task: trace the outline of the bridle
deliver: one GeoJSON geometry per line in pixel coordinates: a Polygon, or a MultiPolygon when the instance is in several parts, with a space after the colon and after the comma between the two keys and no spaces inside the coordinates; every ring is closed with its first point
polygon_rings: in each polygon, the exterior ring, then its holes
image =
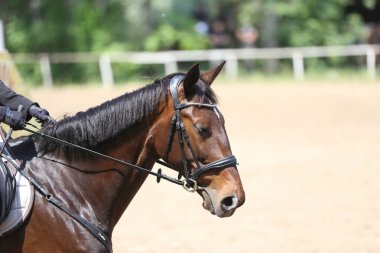
{"type": "MultiPolygon", "coordinates": [[[[183,168],[183,176],[186,178],[183,185],[186,190],[191,191],[201,190],[202,189],[198,184],[197,180],[199,176],[211,170],[217,170],[237,165],[236,157],[232,155],[216,160],[208,164],[201,166],[199,161],[197,159],[193,148],[190,141],[189,137],[182,120],[181,113],[180,113],[183,109],[194,106],[212,109],[216,113],[218,118],[221,119],[216,104],[196,103],[192,102],[180,103],[178,95],[178,88],[184,79],[184,75],[176,75],[171,79],[169,88],[174,104],[174,114],[171,121],[167,141],[167,146],[165,154],[165,160],[169,162],[169,154],[171,150],[175,131],[177,134],[181,152],[181,157],[183,168]],[[184,143],[188,147],[196,165],[196,169],[192,173],[188,166],[189,162],[187,160],[184,143]]],[[[181,178],[181,172],[178,177],[181,178]]]]}

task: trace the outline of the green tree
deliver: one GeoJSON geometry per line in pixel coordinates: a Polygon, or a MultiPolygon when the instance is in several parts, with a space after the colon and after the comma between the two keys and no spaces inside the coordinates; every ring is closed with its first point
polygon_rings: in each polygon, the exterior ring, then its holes
{"type": "MultiPolygon", "coordinates": [[[[271,0],[201,0],[189,1],[167,0],[143,0],[139,1],[131,0],[58,0],[54,1],[44,0],[0,0],[0,18],[4,21],[6,29],[6,45],[11,52],[91,52],[134,50],[148,50],[153,51],[179,49],[202,49],[210,47],[207,35],[197,33],[194,28],[197,20],[193,17],[195,10],[201,6],[205,9],[208,23],[217,18],[225,21],[232,40],[231,47],[238,46],[235,36],[236,29],[243,25],[253,25],[259,30],[260,34],[258,41],[258,47],[276,47],[342,45],[355,43],[363,34],[362,24],[358,15],[345,15],[344,10],[351,0],[322,1],[318,0],[287,0],[283,1],[271,0]]],[[[90,66],[80,65],[64,65],[54,66],[54,80],[71,81],[86,81],[88,77],[99,76],[97,63],[90,66]]],[[[28,74],[33,75],[39,72],[33,68],[23,67],[28,74]]]]}
{"type": "MultiPolygon", "coordinates": [[[[77,1],[73,0],[57,1],[42,0],[38,1],[32,0],[10,0],[2,3],[0,10],[0,16],[4,21],[6,29],[6,43],[7,47],[10,52],[31,52],[35,53],[42,52],[68,52],[77,51],[86,52],[91,51],[124,50],[124,45],[126,40],[125,29],[126,20],[124,14],[124,6],[122,1],[115,0],[109,1],[95,1],[91,0],[77,1]]],[[[97,63],[90,65],[53,65],[52,71],[56,81],[69,82],[73,82],[90,81],[94,76],[99,77],[97,63]]],[[[28,74],[28,80],[32,79],[39,81],[39,70],[34,66],[20,66],[22,71],[28,74]]]]}

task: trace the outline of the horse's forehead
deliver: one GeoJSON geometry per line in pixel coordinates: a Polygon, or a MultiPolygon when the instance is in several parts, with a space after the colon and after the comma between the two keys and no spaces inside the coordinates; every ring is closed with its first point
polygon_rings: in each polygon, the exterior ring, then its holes
{"type": "Polygon", "coordinates": [[[193,118],[195,120],[200,120],[206,123],[207,122],[211,125],[219,126],[223,126],[224,122],[223,114],[219,111],[218,107],[210,108],[209,108],[194,106],[190,111],[189,116],[193,118]]]}

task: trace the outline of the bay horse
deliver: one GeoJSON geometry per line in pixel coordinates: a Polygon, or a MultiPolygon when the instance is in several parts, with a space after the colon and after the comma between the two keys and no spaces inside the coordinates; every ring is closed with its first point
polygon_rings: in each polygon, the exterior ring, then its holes
{"type": "Polygon", "coordinates": [[[83,112],[62,119],[54,124],[48,125],[31,135],[15,139],[13,150],[17,159],[22,161],[20,169],[28,175],[36,189],[34,207],[29,217],[18,230],[0,239],[0,253],[83,252],[111,252],[113,247],[110,243],[114,227],[149,174],[154,174],[158,181],[163,178],[176,183],[184,185],[185,189],[196,192],[203,198],[203,207],[218,217],[229,217],[245,202],[245,195],[236,165],[236,159],[232,154],[224,123],[224,118],[217,108],[217,98],[210,86],[223,67],[224,63],[201,74],[197,63],[186,73],[171,74],[135,91],[128,93],[83,112]],[[150,170],[160,158],[164,163],[184,176],[184,180],[170,178],[161,173],[154,173],[150,170]]]}

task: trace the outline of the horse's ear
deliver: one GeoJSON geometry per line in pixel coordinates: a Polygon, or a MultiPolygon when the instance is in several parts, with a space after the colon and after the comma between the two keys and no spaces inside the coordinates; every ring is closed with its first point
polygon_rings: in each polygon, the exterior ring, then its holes
{"type": "Polygon", "coordinates": [[[207,71],[202,73],[200,78],[206,83],[209,85],[211,85],[222,69],[226,61],[223,61],[217,66],[207,71]]]}
{"type": "Polygon", "coordinates": [[[196,84],[200,77],[199,64],[200,63],[197,63],[193,65],[187,73],[184,80],[184,86],[185,94],[187,95],[191,95],[194,91],[195,84],[196,84]]]}

